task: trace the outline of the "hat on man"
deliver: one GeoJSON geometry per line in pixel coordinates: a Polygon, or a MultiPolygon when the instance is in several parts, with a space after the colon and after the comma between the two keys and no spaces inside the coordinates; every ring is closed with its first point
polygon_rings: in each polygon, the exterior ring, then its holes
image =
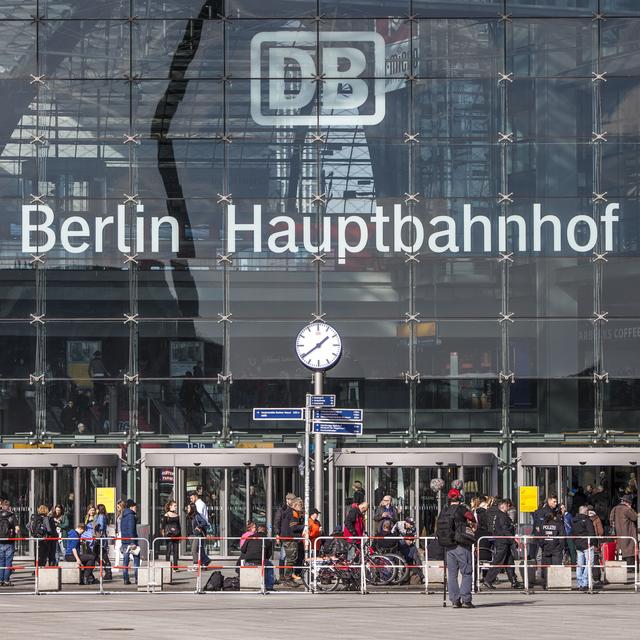
{"type": "Polygon", "coordinates": [[[634,500],[632,495],[628,494],[626,494],[621,497],[621,500],[626,502],[630,504],[633,504],[634,500]]]}
{"type": "Polygon", "coordinates": [[[461,495],[460,491],[457,489],[454,488],[450,489],[447,495],[448,499],[451,500],[456,500],[460,499],[461,495]]]}

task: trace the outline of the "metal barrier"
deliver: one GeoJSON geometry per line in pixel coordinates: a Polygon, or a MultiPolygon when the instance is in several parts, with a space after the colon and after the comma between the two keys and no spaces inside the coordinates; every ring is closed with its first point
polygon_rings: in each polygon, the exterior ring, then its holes
{"type": "MultiPolygon", "coordinates": [[[[267,594],[276,571],[295,572],[301,577],[295,584],[304,586],[306,592],[313,593],[349,589],[363,594],[381,592],[405,582],[411,571],[423,575],[425,595],[432,593],[434,584],[430,579],[430,569],[444,570],[443,562],[429,557],[429,542],[436,539],[431,537],[385,536],[362,537],[322,536],[310,542],[304,538],[261,538],[260,562],[243,564],[238,557],[208,560],[204,546],[211,541],[243,541],[241,537],[191,537],[157,537],[150,544],[146,538],[84,538],[80,541],[93,545],[94,564],[75,563],[71,565],[58,559],[54,565],[40,564],[41,544],[54,544],[78,538],[39,538],[23,537],[9,538],[13,542],[34,542],[35,558],[10,566],[12,570],[34,578],[26,581],[27,588],[2,589],[0,596],[5,593],[25,594],[56,593],[61,589],[41,586],[46,582],[46,571],[60,570],[60,582],[68,585],[80,583],[80,571],[89,571],[97,580],[86,588],[71,588],[63,593],[113,593],[119,591],[107,579],[109,573],[119,572],[122,577],[125,570],[144,571],[146,579],[138,584],[137,590],[146,593],[162,591],[165,583],[169,583],[176,571],[185,570],[195,574],[195,581],[185,580],[186,592],[199,594],[207,592],[205,578],[214,570],[238,573],[242,582],[248,571],[259,572],[259,580],[247,580],[256,593],[267,594]],[[119,541],[126,550],[133,542],[139,550],[137,563],[112,563],[94,545],[105,545],[109,550],[119,541]],[[305,561],[279,564],[267,552],[267,544],[271,543],[273,551],[288,542],[295,543],[298,557],[304,551],[305,561]],[[192,562],[180,563],[180,555],[168,550],[174,561],[160,561],[161,548],[169,543],[179,543],[191,541],[192,562]],[[416,548],[410,554],[387,552],[377,544],[381,540],[393,540],[416,548]],[[332,554],[328,541],[342,543],[342,551],[332,554]],[[75,572],[78,581],[68,581],[69,572],[75,572]],[[171,575],[166,577],[165,568],[171,575]]],[[[594,589],[594,569],[607,569],[606,562],[594,563],[593,551],[603,541],[632,540],[634,550],[633,587],[638,592],[638,541],[630,536],[516,536],[483,536],[473,545],[472,556],[475,593],[482,576],[482,570],[492,567],[503,569],[510,568],[521,572],[526,592],[530,591],[530,570],[544,569],[554,565],[543,564],[530,557],[531,548],[540,548],[540,542],[546,540],[587,540],[586,564],[568,565],[572,569],[586,567],[589,593],[594,589]],[[503,565],[490,563],[480,557],[481,549],[487,549],[486,542],[508,539],[521,550],[519,561],[503,565]]],[[[289,546],[289,559],[296,549],[289,546]]],[[[125,553],[129,562],[132,554],[125,553]]],[[[172,588],[171,593],[181,592],[172,588]]],[[[632,565],[624,565],[625,571],[632,565]]]]}
{"type": "MultiPolygon", "coordinates": [[[[600,564],[593,564],[595,551],[599,546],[598,541],[605,542],[615,542],[619,540],[631,540],[634,547],[633,581],[634,591],[638,593],[638,540],[631,536],[550,536],[516,535],[512,536],[481,536],[473,546],[472,558],[474,581],[474,592],[478,591],[477,585],[482,582],[481,571],[493,567],[501,569],[521,570],[525,592],[531,592],[529,570],[542,569],[544,577],[544,571],[552,566],[563,566],[575,569],[586,567],[588,582],[588,592],[592,593],[594,589],[593,569],[607,570],[605,560],[600,564]],[[538,564],[537,556],[532,563],[529,555],[532,542],[537,554],[538,550],[544,550],[540,541],[559,540],[565,541],[576,540],[587,540],[586,564],[538,564]],[[514,564],[503,565],[480,560],[480,551],[488,548],[481,545],[482,541],[498,541],[500,540],[510,540],[518,548],[522,548],[522,554],[514,554],[514,564]],[[522,555],[522,564],[516,563],[516,555],[522,555]]],[[[624,567],[627,572],[631,565],[625,564],[624,567]]],[[[566,552],[566,543],[563,552],[563,557],[566,552]]]]}

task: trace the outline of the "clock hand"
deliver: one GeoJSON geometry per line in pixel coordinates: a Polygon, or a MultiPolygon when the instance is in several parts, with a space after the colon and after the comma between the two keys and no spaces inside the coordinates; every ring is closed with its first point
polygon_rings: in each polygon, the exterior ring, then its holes
{"type": "Polygon", "coordinates": [[[324,339],[317,344],[310,350],[306,353],[302,355],[303,358],[307,356],[314,351],[324,344],[329,338],[327,335],[324,339]]]}

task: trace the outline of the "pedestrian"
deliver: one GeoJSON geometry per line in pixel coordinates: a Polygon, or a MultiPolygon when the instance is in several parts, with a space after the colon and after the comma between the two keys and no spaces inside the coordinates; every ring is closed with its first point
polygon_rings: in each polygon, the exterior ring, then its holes
{"type": "MultiPolygon", "coordinates": [[[[546,517],[551,513],[555,513],[559,512],[557,495],[551,493],[546,500],[532,515],[532,530],[531,532],[532,538],[529,544],[528,553],[528,562],[529,588],[536,584],[536,573],[539,566],[538,559],[538,554],[542,549],[543,527],[546,517]]],[[[544,570],[540,572],[543,574],[544,570]]]]}
{"type": "Polygon", "coordinates": [[[100,567],[100,571],[104,572],[103,577],[104,580],[112,580],[112,570],[108,552],[108,548],[109,542],[107,534],[108,520],[108,515],[104,504],[98,504],[96,508],[96,514],[93,521],[93,536],[98,539],[95,543],[94,549],[96,561],[95,564],[100,567]]]}
{"type": "Polygon", "coordinates": [[[55,525],[53,519],[50,515],[50,508],[42,503],[38,508],[36,513],[31,516],[28,528],[30,536],[36,539],[37,555],[37,560],[38,566],[42,567],[46,566],[50,559],[51,553],[51,547],[57,543],[52,538],[56,537],[55,525]]]}
{"type": "Polygon", "coordinates": [[[67,537],[70,526],[69,518],[61,504],[56,504],[52,513],[52,515],[54,524],[58,538],[58,543],[56,546],[56,557],[55,564],[57,564],[57,559],[59,555],[65,556],[65,538],[67,537]]]}
{"type": "Polygon", "coordinates": [[[161,537],[169,538],[166,542],[166,560],[170,562],[170,569],[173,571],[179,571],[179,548],[181,533],[181,527],[180,518],[177,509],[177,502],[171,499],[165,506],[165,512],[160,521],[160,533],[161,537]]]}
{"type": "MultiPolygon", "coordinates": [[[[561,504],[560,509],[566,536],[573,536],[573,515],[567,508],[565,504],[561,504]]],[[[574,542],[571,538],[566,541],[571,564],[576,566],[576,550],[574,542]]]]}
{"type": "Polygon", "coordinates": [[[11,579],[12,564],[15,550],[15,540],[11,539],[18,536],[20,531],[17,520],[13,511],[9,500],[4,499],[0,501],[0,586],[4,586],[9,587],[13,586],[11,579]]]}
{"type": "Polygon", "coordinates": [[[203,566],[208,566],[211,561],[206,552],[206,546],[203,539],[206,537],[208,523],[196,509],[195,500],[187,506],[187,519],[190,525],[192,538],[191,543],[191,549],[193,565],[198,571],[203,566]]]}
{"type": "Polygon", "coordinates": [[[314,508],[311,512],[308,521],[308,536],[310,544],[310,549],[317,549],[316,540],[321,536],[322,532],[322,528],[321,524],[319,520],[320,512],[314,508]]]}
{"type": "Polygon", "coordinates": [[[496,506],[489,510],[487,516],[488,529],[494,541],[494,552],[492,565],[481,584],[488,589],[495,590],[495,582],[499,573],[504,569],[513,589],[522,589],[523,585],[517,579],[515,571],[515,562],[513,554],[513,545],[515,533],[514,523],[509,516],[510,501],[502,498],[496,506]]]}
{"type": "Polygon", "coordinates": [[[384,522],[390,522],[391,528],[397,523],[399,519],[397,510],[393,505],[393,500],[391,495],[385,495],[376,509],[374,515],[374,520],[377,526],[377,532],[382,531],[384,522]]]}
{"type": "Polygon", "coordinates": [[[358,545],[360,545],[360,540],[352,540],[355,538],[362,538],[365,534],[365,524],[364,517],[368,510],[369,506],[367,502],[363,502],[359,504],[354,503],[347,513],[343,530],[343,534],[345,539],[358,545]]]}
{"type": "Polygon", "coordinates": [[[70,562],[75,562],[78,566],[80,577],[79,584],[83,585],[85,584],[89,585],[97,582],[93,574],[93,566],[94,558],[93,554],[81,551],[81,539],[86,530],[84,523],[79,523],[74,529],[70,530],[65,550],[65,561],[70,562]]]}
{"type": "Polygon", "coordinates": [[[577,588],[582,591],[587,591],[589,588],[589,569],[593,566],[594,552],[594,547],[596,540],[592,539],[596,534],[594,526],[588,514],[589,508],[584,504],[579,506],[578,513],[573,520],[573,531],[577,562],[576,569],[577,588]]]}
{"type": "Polygon", "coordinates": [[[273,524],[273,535],[276,539],[279,545],[280,550],[279,553],[279,578],[283,580],[285,571],[284,567],[285,563],[285,550],[284,546],[280,541],[280,536],[283,516],[287,508],[291,506],[292,502],[297,496],[293,493],[287,493],[284,502],[279,505],[275,512],[273,524]]]}
{"type": "Polygon", "coordinates": [[[358,480],[353,482],[352,488],[353,492],[353,496],[351,504],[360,504],[365,501],[365,492],[363,488],[362,482],[358,480]]]}
{"type": "Polygon", "coordinates": [[[587,504],[587,514],[594,527],[596,539],[593,543],[593,577],[594,581],[593,586],[598,589],[603,587],[605,582],[602,580],[601,559],[601,545],[604,534],[604,527],[600,518],[593,508],[593,505],[587,504]]]}
{"type": "Polygon", "coordinates": [[[548,583],[547,579],[548,575],[547,567],[551,565],[562,565],[563,559],[566,548],[565,531],[562,517],[559,510],[548,513],[542,526],[542,534],[544,537],[542,540],[542,571],[543,587],[546,591],[548,587],[548,583]]]}
{"type": "Polygon", "coordinates": [[[452,488],[447,494],[448,504],[438,516],[436,523],[436,537],[445,550],[445,563],[450,600],[454,608],[476,608],[472,603],[472,554],[471,549],[475,541],[475,531],[476,523],[473,515],[462,502],[461,491],[452,488]]]}
{"type": "Polygon", "coordinates": [[[114,544],[115,566],[121,566],[122,537],[120,532],[121,530],[121,525],[122,515],[126,507],[126,504],[124,500],[120,500],[116,503],[115,524],[116,528],[115,530],[116,536],[114,544]]]}
{"type": "Polygon", "coordinates": [[[120,527],[121,527],[120,536],[122,539],[122,548],[123,580],[125,585],[130,585],[129,566],[131,556],[133,557],[134,575],[134,582],[137,583],[138,579],[138,569],[140,565],[140,547],[138,543],[138,539],[137,526],[138,522],[137,517],[137,505],[134,500],[128,499],[122,515],[120,527]]]}
{"type": "Polygon", "coordinates": [[[271,559],[273,552],[273,544],[271,540],[267,539],[267,528],[263,525],[259,525],[253,533],[245,539],[240,548],[245,566],[258,566],[264,568],[264,582],[266,591],[274,591],[275,577],[271,559]]]}
{"type": "Polygon", "coordinates": [[[620,503],[612,509],[609,518],[613,533],[616,537],[616,548],[626,563],[628,572],[635,572],[636,560],[637,537],[638,535],[637,523],[638,515],[632,505],[632,497],[627,494],[622,496],[620,503]]]}
{"type": "Polygon", "coordinates": [[[409,574],[409,582],[411,579],[411,574],[416,575],[421,583],[424,583],[424,573],[422,567],[422,562],[419,553],[417,543],[417,532],[414,518],[408,517],[403,520],[398,521],[393,528],[391,533],[395,536],[403,536],[399,543],[399,550],[410,569],[409,574]]]}
{"type": "Polygon", "coordinates": [[[302,548],[302,558],[304,558],[304,547],[301,538],[304,531],[304,505],[301,498],[296,497],[284,513],[282,519],[280,535],[283,540],[283,545],[285,549],[285,568],[283,580],[291,584],[301,584],[301,579],[299,572],[301,569],[300,557],[302,548]]]}

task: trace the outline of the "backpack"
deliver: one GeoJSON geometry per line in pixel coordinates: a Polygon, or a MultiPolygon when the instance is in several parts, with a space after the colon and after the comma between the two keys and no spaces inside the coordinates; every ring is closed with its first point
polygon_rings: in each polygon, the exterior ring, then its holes
{"type": "Polygon", "coordinates": [[[8,515],[0,516],[0,539],[5,539],[13,537],[14,530],[10,523],[8,515]]]}
{"type": "Polygon", "coordinates": [[[473,527],[467,520],[461,522],[457,522],[455,526],[454,539],[456,543],[462,546],[469,547],[475,543],[475,531],[473,527]]]}
{"type": "Polygon", "coordinates": [[[222,587],[224,591],[240,591],[240,581],[239,577],[224,577],[223,587],[222,587]]]}
{"type": "Polygon", "coordinates": [[[37,514],[32,514],[28,527],[29,534],[34,538],[44,538],[48,536],[49,532],[46,526],[44,516],[37,514]]]}
{"type": "Polygon", "coordinates": [[[443,548],[451,548],[457,545],[455,538],[455,514],[457,510],[458,506],[447,506],[442,510],[437,519],[436,524],[436,529],[435,534],[438,541],[443,548]]]}
{"type": "Polygon", "coordinates": [[[220,591],[223,589],[224,579],[222,573],[219,571],[214,571],[209,578],[206,584],[205,583],[204,591],[220,591]]]}
{"type": "Polygon", "coordinates": [[[174,520],[168,520],[167,524],[164,532],[166,537],[175,537],[179,535],[179,527],[178,523],[174,520]]]}

